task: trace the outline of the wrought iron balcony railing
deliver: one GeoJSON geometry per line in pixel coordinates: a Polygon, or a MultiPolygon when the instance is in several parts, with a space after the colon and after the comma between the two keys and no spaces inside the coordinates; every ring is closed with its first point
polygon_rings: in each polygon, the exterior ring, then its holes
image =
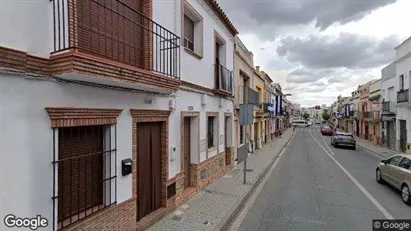
{"type": "Polygon", "coordinates": [[[235,96],[235,101],[236,105],[244,104],[248,103],[249,104],[258,105],[259,103],[259,93],[251,88],[246,86],[238,86],[238,90],[236,95],[235,96]]]}
{"type": "Polygon", "coordinates": [[[49,0],[53,3],[54,41],[54,49],[53,54],[69,51],[76,51],[97,56],[142,69],[159,73],[169,77],[180,78],[180,37],[170,31],[152,20],[143,14],[141,8],[137,2],[133,4],[118,0],[103,1],[97,0],[49,0]]]}
{"type": "Polygon", "coordinates": [[[391,101],[385,101],[387,102],[382,102],[382,112],[385,113],[395,113],[396,109],[395,111],[395,106],[396,106],[395,102],[391,101]]]}
{"type": "Polygon", "coordinates": [[[218,90],[224,91],[232,94],[233,92],[233,82],[232,71],[229,70],[225,67],[220,64],[215,64],[215,89],[218,90]]]}
{"type": "Polygon", "coordinates": [[[400,103],[409,102],[409,89],[404,89],[397,92],[397,103],[400,103]]]}
{"type": "Polygon", "coordinates": [[[348,112],[350,113],[349,114],[348,113],[349,117],[353,117],[355,113],[354,112],[353,110],[348,112]]]}
{"type": "Polygon", "coordinates": [[[365,111],[364,113],[363,111],[363,117],[365,118],[369,118],[367,119],[373,118],[373,112],[369,111],[365,111]]]}

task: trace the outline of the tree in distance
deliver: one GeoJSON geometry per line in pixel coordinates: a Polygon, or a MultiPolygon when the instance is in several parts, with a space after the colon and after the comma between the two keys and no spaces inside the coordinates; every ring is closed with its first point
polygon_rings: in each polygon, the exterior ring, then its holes
{"type": "Polygon", "coordinates": [[[303,114],[303,118],[306,120],[308,120],[310,116],[307,112],[303,114]]]}
{"type": "Polygon", "coordinates": [[[328,121],[330,119],[330,115],[328,111],[329,110],[324,109],[322,115],[323,120],[328,121]]]}

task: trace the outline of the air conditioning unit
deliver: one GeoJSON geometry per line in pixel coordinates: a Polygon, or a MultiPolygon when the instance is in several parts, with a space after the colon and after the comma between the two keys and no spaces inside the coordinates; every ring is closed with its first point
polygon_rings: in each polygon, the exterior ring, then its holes
{"type": "Polygon", "coordinates": [[[207,95],[206,94],[202,94],[201,97],[201,102],[202,106],[206,106],[207,104],[207,95]]]}

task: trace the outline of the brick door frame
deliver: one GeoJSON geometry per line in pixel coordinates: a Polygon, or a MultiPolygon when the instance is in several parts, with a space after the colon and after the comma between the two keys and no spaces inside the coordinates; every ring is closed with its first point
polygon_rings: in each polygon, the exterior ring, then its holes
{"type": "MultiPolygon", "coordinates": [[[[137,179],[138,179],[137,172],[137,131],[137,124],[145,122],[161,122],[161,163],[161,176],[162,180],[161,185],[161,191],[162,196],[161,199],[161,203],[163,208],[167,207],[167,185],[169,170],[168,172],[169,160],[169,154],[168,150],[169,144],[169,119],[171,112],[170,110],[134,109],[129,109],[132,117],[132,183],[132,197],[137,204],[137,194],[138,190],[137,179]]],[[[138,222],[142,227],[146,226],[154,220],[159,215],[155,212],[162,209],[160,208],[147,216],[143,219],[138,222]]],[[[135,218],[137,219],[137,212],[136,210],[135,218]]]]}
{"type": "MultiPolygon", "coordinates": [[[[197,153],[198,158],[197,165],[200,161],[200,112],[198,111],[182,111],[181,114],[181,126],[180,130],[181,136],[181,140],[180,145],[181,143],[180,162],[181,166],[180,170],[182,170],[179,172],[183,172],[185,170],[183,169],[184,163],[184,152],[185,154],[184,145],[184,120],[186,117],[193,118],[197,118],[198,120],[197,126],[199,127],[197,128],[198,134],[198,142],[197,140],[198,148],[198,155],[197,153]]],[[[192,164],[194,163],[189,163],[192,164]]]]}

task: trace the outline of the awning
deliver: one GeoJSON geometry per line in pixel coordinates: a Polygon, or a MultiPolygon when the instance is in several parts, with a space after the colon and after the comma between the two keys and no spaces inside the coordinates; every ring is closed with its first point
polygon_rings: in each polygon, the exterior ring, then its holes
{"type": "Polygon", "coordinates": [[[368,98],[370,99],[367,100],[371,101],[378,100],[380,98],[380,94],[375,95],[368,98]]]}

